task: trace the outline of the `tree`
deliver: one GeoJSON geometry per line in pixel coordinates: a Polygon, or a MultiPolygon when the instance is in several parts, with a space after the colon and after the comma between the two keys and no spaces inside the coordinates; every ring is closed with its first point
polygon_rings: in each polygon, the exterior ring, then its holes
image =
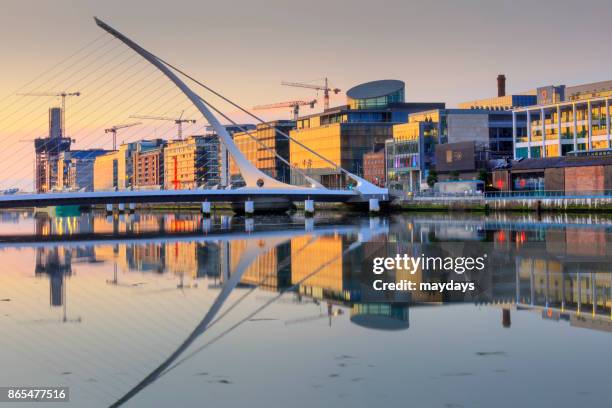
{"type": "Polygon", "coordinates": [[[486,185],[488,177],[488,173],[486,169],[483,168],[479,170],[478,173],[477,179],[483,181],[486,185]]]}
{"type": "Polygon", "coordinates": [[[452,181],[459,180],[460,173],[457,171],[453,171],[449,173],[449,180],[454,180],[452,181]]]}
{"type": "Polygon", "coordinates": [[[429,187],[433,187],[436,182],[438,182],[438,174],[436,170],[432,169],[433,170],[430,170],[428,175],[426,181],[429,186],[429,187]]]}

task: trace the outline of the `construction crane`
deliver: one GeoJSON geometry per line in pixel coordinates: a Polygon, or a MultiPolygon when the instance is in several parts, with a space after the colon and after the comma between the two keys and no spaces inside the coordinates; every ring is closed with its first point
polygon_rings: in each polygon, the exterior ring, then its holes
{"type": "Polygon", "coordinates": [[[105,133],[112,133],[113,139],[113,150],[116,150],[116,138],[117,132],[118,130],[138,125],[142,124],[139,122],[135,123],[133,123],[118,125],[113,126],[110,128],[105,129],[105,133]]]}
{"type": "Polygon", "coordinates": [[[62,115],[61,124],[62,136],[66,136],[65,119],[65,101],[67,97],[75,96],[79,96],[82,94],[79,92],[70,92],[62,91],[60,92],[41,92],[23,93],[19,93],[16,95],[25,96],[48,96],[61,97],[61,109],[62,115]]]}
{"type": "Polygon", "coordinates": [[[300,106],[309,105],[312,110],[317,101],[315,98],[314,100],[308,101],[299,100],[283,102],[265,105],[259,105],[252,108],[255,110],[260,110],[282,108],[288,107],[292,108],[293,116],[294,116],[294,120],[298,120],[300,106]]]}
{"type": "Polygon", "coordinates": [[[182,134],[183,136],[182,127],[183,123],[193,123],[191,124],[197,123],[195,119],[183,119],[184,110],[178,118],[162,117],[153,116],[139,115],[133,115],[129,117],[131,118],[155,120],[173,121],[177,126],[178,136],[179,140],[183,140],[182,134]]]}
{"type": "Polygon", "coordinates": [[[282,81],[281,85],[304,88],[313,89],[319,91],[323,91],[324,95],[324,108],[325,110],[329,109],[329,96],[330,92],[337,94],[342,91],[338,88],[330,88],[328,82],[327,76],[324,80],[324,85],[292,82],[282,81]]]}

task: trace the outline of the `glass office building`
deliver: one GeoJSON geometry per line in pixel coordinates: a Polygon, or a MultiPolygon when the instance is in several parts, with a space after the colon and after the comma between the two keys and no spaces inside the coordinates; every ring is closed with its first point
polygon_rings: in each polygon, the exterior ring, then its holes
{"type": "MultiPolygon", "coordinates": [[[[295,121],[289,120],[279,120],[257,125],[255,130],[249,130],[246,132],[237,132],[232,135],[235,143],[239,149],[247,158],[252,163],[259,169],[270,176],[282,182],[290,182],[290,167],[284,162],[289,160],[289,139],[280,133],[289,134],[290,130],[295,128],[295,121]]],[[[232,183],[240,183],[241,178],[240,171],[234,160],[230,157],[229,162],[229,166],[232,183]]]]}
{"type": "Polygon", "coordinates": [[[593,152],[610,148],[610,101],[612,97],[612,81],[601,82],[568,87],[563,85],[540,87],[537,91],[537,105],[513,109],[513,123],[518,115],[524,115],[529,124],[524,131],[513,125],[514,159],[557,157],[565,156],[572,152],[576,154],[580,152],[593,152]]]}
{"type": "Polygon", "coordinates": [[[380,80],[366,83],[356,86],[347,91],[347,98],[348,104],[351,109],[372,109],[385,107],[392,103],[400,103],[404,102],[405,96],[405,89],[403,81],[395,80],[380,80]]]}
{"type": "MultiPolygon", "coordinates": [[[[414,192],[427,187],[426,181],[430,171],[436,168],[435,150],[437,144],[475,142],[478,151],[483,153],[485,157],[492,159],[512,158],[512,112],[507,110],[489,109],[438,109],[411,114],[408,123],[393,125],[393,138],[385,143],[388,188],[405,192],[410,191],[414,192]]],[[[515,126],[523,133],[526,125],[524,115],[518,115],[515,126]]]]}
{"type": "Polygon", "coordinates": [[[566,156],[571,152],[593,151],[610,148],[610,97],[586,99],[534,106],[513,110],[513,118],[520,114],[526,115],[529,126],[522,132],[517,126],[513,126],[514,154],[514,159],[527,158],[540,158],[566,156]]]}
{"type": "MultiPolygon", "coordinates": [[[[292,130],[290,136],[295,140],[320,154],[324,159],[292,141],[290,149],[290,163],[295,167],[329,187],[343,187],[348,182],[335,164],[353,173],[362,176],[364,172],[363,159],[364,154],[378,150],[385,145],[385,141],[392,138],[394,125],[407,122],[409,114],[435,109],[444,109],[445,103],[404,103],[404,85],[403,81],[383,80],[359,85],[347,91],[347,105],[332,108],[317,114],[298,118],[296,129],[292,130]]],[[[299,171],[292,171],[292,182],[298,184],[302,176],[299,171]]]]}

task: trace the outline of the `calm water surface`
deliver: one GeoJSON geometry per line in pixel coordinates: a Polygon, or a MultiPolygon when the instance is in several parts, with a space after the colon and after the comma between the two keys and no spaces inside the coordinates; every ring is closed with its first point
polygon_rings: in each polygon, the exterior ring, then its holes
{"type": "MultiPolygon", "coordinates": [[[[417,406],[422,407],[610,406],[609,379],[612,333],[612,219],[602,216],[463,215],[431,214],[364,218],[339,213],[321,214],[309,221],[298,215],[245,218],[220,215],[208,220],[197,214],[141,213],[111,217],[100,214],[54,216],[45,213],[5,212],[0,213],[0,362],[0,385],[70,386],[72,406],[108,406],[118,401],[134,407],[168,406],[259,407],[417,406]],[[372,259],[377,257],[459,250],[487,252],[490,264],[486,275],[479,277],[481,290],[473,297],[462,298],[440,293],[377,294],[372,291],[372,259]]],[[[424,282],[450,278],[421,271],[413,277],[424,282]]]]}

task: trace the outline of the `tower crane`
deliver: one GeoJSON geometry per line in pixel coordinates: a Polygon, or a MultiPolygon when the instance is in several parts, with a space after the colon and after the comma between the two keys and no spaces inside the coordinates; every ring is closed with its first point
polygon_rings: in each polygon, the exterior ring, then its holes
{"type": "Polygon", "coordinates": [[[105,129],[105,133],[112,133],[113,139],[113,150],[116,150],[116,138],[117,132],[118,130],[138,125],[142,124],[139,122],[135,123],[133,123],[118,125],[113,126],[109,128],[105,129]]]}
{"type": "Polygon", "coordinates": [[[281,85],[304,88],[313,89],[319,91],[323,91],[324,95],[324,108],[325,110],[329,109],[329,96],[330,92],[337,94],[342,91],[338,88],[333,88],[329,87],[328,80],[327,76],[324,79],[324,85],[311,84],[305,83],[292,82],[282,81],[281,85]]]}
{"type": "Polygon", "coordinates": [[[62,111],[61,120],[61,126],[62,136],[66,136],[65,119],[65,101],[67,97],[78,96],[82,94],[79,92],[71,92],[61,91],[59,92],[41,92],[23,93],[19,93],[16,95],[25,96],[53,96],[61,98],[61,113],[62,111]]]}
{"type": "Polygon", "coordinates": [[[291,107],[293,112],[294,120],[298,120],[300,106],[310,105],[311,110],[318,100],[314,99],[309,101],[299,100],[283,102],[265,105],[258,105],[252,108],[255,110],[259,110],[272,109],[280,108],[291,107]]]}
{"type": "Polygon", "coordinates": [[[193,123],[191,124],[197,123],[195,119],[183,119],[184,110],[179,117],[175,118],[159,116],[135,115],[130,116],[130,118],[156,120],[173,121],[177,126],[178,137],[181,141],[183,139],[182,134],[183,136],[182,127],[183,123],[193,123]]]}

